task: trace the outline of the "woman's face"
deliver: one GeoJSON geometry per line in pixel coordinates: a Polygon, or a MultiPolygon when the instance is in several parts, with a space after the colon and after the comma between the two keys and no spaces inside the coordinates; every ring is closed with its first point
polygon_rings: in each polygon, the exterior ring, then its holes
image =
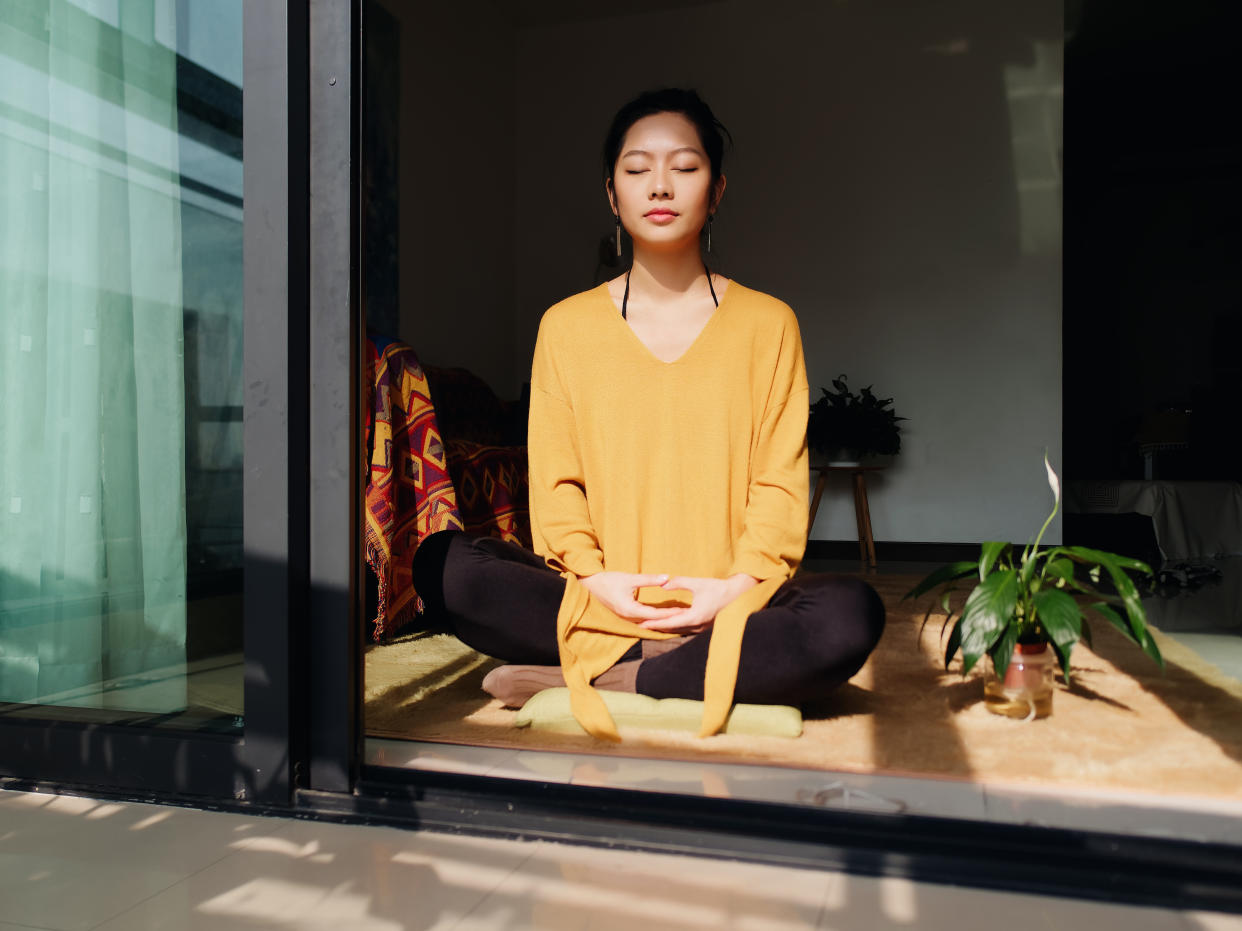
{"type": "Polygon", "coordinates": [[[691,241],[695,242],[708,217],[709,209],[714,209],[724,188],[723,175],[715,183],[718,189],[713,203],[711,167],[694,124],[682,114],[666,112],[646,116],[635,122],[625,135],[615,169],[610,199],[626,230],[636,241],[649,248],[669,249],[685,247],[691,241]]]}

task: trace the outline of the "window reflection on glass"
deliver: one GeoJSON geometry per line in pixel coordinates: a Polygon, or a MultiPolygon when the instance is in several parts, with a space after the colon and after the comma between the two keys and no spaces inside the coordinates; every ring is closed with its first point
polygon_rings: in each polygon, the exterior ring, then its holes
{"type": "Polygon", "coordinates": [[[82,717],[148,723],[233,727],[241,724],[242,5],[240,0],[48,0],[0,5],[0,299],[3,309],[0,385],[0,699],[8,713],[82,717]]]}
{"type": "Polygon", "coordinates": [[[1006,64],[1004,70],[1005,91],[1009,112],[1011,141],[1020,217],[1020,241],[1023,254],[1060,254],[1062,238],[1062,177],[1064,70],[1062,41],[1058,40],[1033,41],[1031,61],[1019,64],[1006,64]]]}

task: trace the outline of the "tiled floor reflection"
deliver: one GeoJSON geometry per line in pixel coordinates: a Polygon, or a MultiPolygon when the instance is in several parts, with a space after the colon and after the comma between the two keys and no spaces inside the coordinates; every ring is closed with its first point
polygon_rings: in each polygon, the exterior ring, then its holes
{"type": "Polygon", "coordinates": [[[344,929],[348,931],[401,931],[405,929],[643,931],[854,929],[1045,929],[1242,931],[1242,916],[1172,911],[993,892],[731,861],[534,842],[503,841],[308,821],[250,817],[156,806],[0,791],[0,931],[95,929],[121,931],[200,929],[344,929]]]}
{"type": "Polygon", "coordinates": [[[1149,618],[1159,629],[1190,648],[1234,679],[1242,680],[1242,556],[1196,561],[1186,564],[1215,569],[1220,575],[1182,589],[1174,585],[1164,586],[1144,596],[1143,602],[1149,618]]]}
{"type": "Polygon", "coordinates": [[[806,805],[852,811],[924,815],[1242,844],[1242,797],[1236,801],[1084,789],[1075,791],[977,783],[961,780],[839,773],[759,765],[672,761],[544,751],[504,749],[367,738],[364,761],[370,765],[724,798],[806,805]]]}

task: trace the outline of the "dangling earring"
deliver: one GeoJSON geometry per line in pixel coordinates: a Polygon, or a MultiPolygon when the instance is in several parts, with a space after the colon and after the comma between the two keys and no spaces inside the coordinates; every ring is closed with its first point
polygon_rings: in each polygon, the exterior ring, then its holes
{"type": "Polygon", "coordinates": [[[616,255],[619,259],[622,253],[621,236],[621,225],[618,213],[614,215],[616,226],[615,231],[616,255]]]}
{"type": "Polygon", "coordinates": [[[714,218],[714,214],[709,214],[707,229],[707,252],[711,253],[711,239],[712,225],[714,218]]]}

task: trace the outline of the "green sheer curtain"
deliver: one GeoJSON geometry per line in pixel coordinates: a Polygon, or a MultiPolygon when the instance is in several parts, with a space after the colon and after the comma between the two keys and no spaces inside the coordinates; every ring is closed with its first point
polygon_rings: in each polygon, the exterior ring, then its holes
{"type": "Polygon", "coordinates": [[[0,431],[0,701],[126,707],[125,677],[158,677],[171,668],[164,688],[143,693],[141,711],[171,711],[185,706],[186,566],[185,424],[180,187],[176,55],[154,41],[155,18],[174,15],[174,5],[158,0],[82,3],[26,0],[0,4],[0,309],[3,319],[0,431]]]}

